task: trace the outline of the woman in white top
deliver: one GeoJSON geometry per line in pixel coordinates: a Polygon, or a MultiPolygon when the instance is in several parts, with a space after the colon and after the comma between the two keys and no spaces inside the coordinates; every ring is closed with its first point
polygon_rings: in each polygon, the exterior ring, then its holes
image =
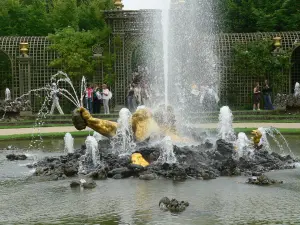
{"type": "Polygon", "coordinates": [[[110,114],[109,109],[109,100],[111,99],[112,95],[112,94],[107,87],[107,86],[108,85],[104,84],[102,86],[103,92],[102,90],[102,95],[104,110],[104,114],[110,114]]]}

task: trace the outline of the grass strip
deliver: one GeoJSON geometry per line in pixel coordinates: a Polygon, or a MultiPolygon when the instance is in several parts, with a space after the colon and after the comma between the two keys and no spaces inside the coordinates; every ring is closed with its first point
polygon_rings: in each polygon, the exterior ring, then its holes
{"type": "MultiPolygon", "coordinates": [[[[32,134],[27,134],[6,135],[0,136],[0,141],[3,140],[29,140],[33,138],[38,138],[40,134],[32,134]]],[[[52,133],[41,133],[40,136],[44,139],[49,139],[62,138],[65,136],[66,132],[56,132],[52,133]]],[[[300,133],[300,129],[284,128],[280,128],[282,129],[277,129],[284,135],[299,135],[300,133]]],[[[77,131],[73,132],[70,132],[73,137],[85,137],[94,132],[92,131],[77,131]]],[[[247,134],[251,133],[251,131],[256,129],[258,128],[235,128],[234,130],[236,133],[243,132],[247,134]]],[[[214,132],[217,130],[215,129],[204,129],[214,132]]]]}
{"type": "MultiPolygon", "coordinates": [[[[0,136],[0,141],[5,140],[29,140],[33,138],[36,138],[34,139],[41,137],[44,139],[62,138],[65,136],[66,132],[55,132],[51,133],[41,133],[40,135],[35,133],[36,134],[22,134],[10,135],[6,135],[0,136]]],[[[93,131],[77,131],[73,132],[68,132],[74,137],[84,137],[90,135],[88,134],[93,134],[93,131]]]]}

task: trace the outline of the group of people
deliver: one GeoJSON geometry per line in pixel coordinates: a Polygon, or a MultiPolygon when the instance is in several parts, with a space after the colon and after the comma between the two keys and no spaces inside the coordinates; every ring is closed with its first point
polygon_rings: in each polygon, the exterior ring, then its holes
{"type": "Polygon", "coordinates": [[[220,100],[218,95],[217,93],[212,86],[205,86],[201,85],[199,89],[197,84],[196,86],[195,82],[192,86],[191,94],[193,95],[192,101],[195,101],[194,97],[195,98],[197,98],[196,102],[199,102],[202,107],[203,105],[203,109],[206,110],[213,110],[217,107],[220,100]]]}
{"type": "MultiPolygon", "coordinates": [[[[83,98],[85,101],[83,102],[85,107],[89,110],[90,113],[100,113],[101,106],[103,103],[104,110],[104,114],[108,114],[110,113],[109,108],[109,101],[112,97],[112,93],[111,92],[108,88],[106,84],[103,84],[101,89],[98,85],[93,85],[89,84],[86,89],[83,98]]],[[[50,116],[51,115],[55,112],[54,111],[56,107],[57,109],[62,116],[64,113],[60,105],[59,100],[62,94],[61,93],[56,83],[52,83],[51,88],[50,95],[52,99],[52,104],[50,112],[50,116]]]]}
{"type": "Polygon", "coordinates": [[[139,66],[137,71],[133,73],[133,77],[132,81],[129,86],[128,89],[126,100],[128,109],[132,112],[134,112],[138,106],[142,105],[146,105],[148,100],[150,100],[150,93],[148,89],[148,85],[149,83],[147,79],[149,74],[149,71],[147,67],[144,68],[139,66]]]}
{"type": "Polygon", "coordinates": [[[100,113],[101,109],[101,105],[103,104],[104,112],[104,114],[110,114],[109,105],[109,101],[112,97],[112,93],[111,92],[108,88],[106,84],[103,84],[100,89],[99,85],[95,84],[93,85],[89,84],[86,89],[84,97],[85,101],[85,107],[90,111],[88,112],[96,114],[100,113]]]}
{"type": "Polygon", "coordinates": [[[253,111],[258,110],[258,111],[260,110],[261,94],[263,95],[264,103],[264,109],[267,110],[274,110],[274,107],[272,103],[271,98],[272,89],[269,84],[268,80],[265,80],[264,84],[261,91],[259,82],[256,82],[256,86],[254,87],[253,98],[253,111]]]}

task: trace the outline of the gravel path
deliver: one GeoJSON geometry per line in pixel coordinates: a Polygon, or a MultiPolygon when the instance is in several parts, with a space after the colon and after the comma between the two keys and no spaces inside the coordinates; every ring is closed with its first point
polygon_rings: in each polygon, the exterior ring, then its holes
{"type": "MultiPolygon", "coordinates": [[[[9,135],[22,134],[43,133],[65,132],[81,132],[76,130],[76,128],[71,126],[66,126],[68,127],[43,127],[38,129],[28,128],[3,129],[0,129],[0,136],[9,135]]],[[[251,128],[266,127],[285,128],[296,129],[300,129],[300,123],[234,123],[233,126],[235,128],[251,128]]],[[[194,124],[190,125],[191,127],[212,128],[216,128],[218,124],[214,123],[210,123],[206,124],[194,124]]],[[[84,131],[88,131],[92,129],[88,128],[84,131]]]]}

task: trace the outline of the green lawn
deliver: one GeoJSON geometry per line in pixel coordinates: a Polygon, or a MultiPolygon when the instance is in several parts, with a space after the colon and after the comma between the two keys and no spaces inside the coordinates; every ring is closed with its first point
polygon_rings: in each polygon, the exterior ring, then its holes
{"type": "MultiPolygon", "coordinates": [[[[24,140],[31,139],[33,136],[33,134],[18,134],[16,135],[6,135],[0,136],[0,141],[3,140],[24,140]]],[[[52,138],[62,138],[65,136],[66,132],[57,132],[53,133],[43,133],[40,135],[43,139],[52,138]]],[[[93,133],[94,132],[88,131],[77,131],[75,132],[70,132],[73,137],[83,137],[93,133]]],[[[36,137],[40,136],[38,134],[34,134],[35,138],[36,137]]]]}
{"type": "MultiPolygon", "coordinates": [[[[33,135],[31,134],[19,134],[17,135],[8,135],[0,136],[0,141],[3,140],[23,140],[32,139],[33,135]]],[[[58,132],[54,133],[42,133],[41,136],[43,139],[56,138],[62,138],[65,136],[65,132],[58,132]]],[[[300,129],[278,129],[282,134],[287,135],[299,135],[300,133],[300,129]]],[[[88,135],[93,133],[93,131],[78,131],[74,132],[69,132],[71,133],[73,137],[84,137],[88,135]]],[[[235,129],[234,129],[236,133],[243,132],[247,134],[250,134],[252,130],[256,129],[258,128],[237,128],[235,129]]],[[[213,132],[217,130],[215,129],[208,129],[211,130],[213,132]]],[[[35,133],[35,137],[37,137],[40,135],[36,134],[35,133]]]]}

